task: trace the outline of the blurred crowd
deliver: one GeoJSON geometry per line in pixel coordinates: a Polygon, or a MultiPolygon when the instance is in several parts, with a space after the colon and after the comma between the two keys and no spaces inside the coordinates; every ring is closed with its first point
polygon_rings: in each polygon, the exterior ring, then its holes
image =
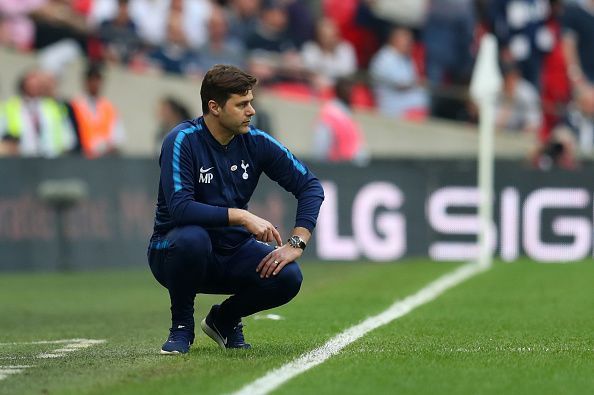
{"type": "Polygon", "coordinates": [[[24,71],[17,84],[18,88],[16,94],[2,103],[2,111],[0,115],[0,134],[2,138],[0,146],[0,155],[9,156],[38,157],[52,158],[68,154],[81,154],[90,159],[118,153],[125,139],[125,130],[114,104],[100,94],[104,80],[102,67],[98,64],[90,64],[82,77],[84,88],[76,97],[67,100],[58,96],[56,76],[51,72],[37,68],[24,71]]]}
{"type": "MultiPolygon", "coordinates": [[[[503,88],[497,103],[497,129],[532,135],[541,143],[533,158],[534,166],[574,168],[577,154],[591,155],[594,151],[594,0],[31,0],[0,0],[0,44],[21,51],[39,51],[42,67],[24,74],[15,96],[4,104],[0,133],[5,141],[14,141],[12,149],[28,155],[55,156],[75,149],[91,158],[118,151],[126,135],[115,108],[99,93],[102,74],[98,64],[117,63],[136,73],[170,73],[197,78],[217,62],[240,66],[258,77],[263,87],[298,100],[322,99],[334,105],[321,108],[317,133],[316,156],[330,160],[358,160],[365,156],[363,135],[351,116],[353,108],[377,111],[387,116],[421,122],[430,116],[474,123],[479,115],[467,92],[481,36],[489,31],[498,38],[503,88]],[[84,56],[91,65],[81,97],[66,101],[55,97],[55,78],[68,62],[84,56]],[[87,132],[100,127],[109,131],[87,132]],[[18,110],[24,118],[16,122],[18,110]],[[65,124],[59,134],[57,124],[65,124]],[[44,143],[34,143],[35,135],[44,143]]],[[[175,97],[164,98],[160,108],[161,119],[174,113],[184,118],[188,110],[175,97]]]]}

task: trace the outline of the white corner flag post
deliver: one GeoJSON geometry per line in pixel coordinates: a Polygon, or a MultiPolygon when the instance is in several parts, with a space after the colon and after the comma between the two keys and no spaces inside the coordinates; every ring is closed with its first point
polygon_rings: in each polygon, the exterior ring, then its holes
{"type": "Polygon", "coordinates": [[[502,79],[498,64],[498,54],[496,38],[490,34],[486,34],[481,41],[478,55],[472,76],[470,87],[470,95],[479,108],[479,149],[478,164],[479,210],[479,219],[480,223],[478,240],[479,244],[479,264],[486,268],[492,264],[492,254],[491,249],[494,239],[492,223],[493,215],[494,152],[494,143],[496,100],[502,84],[502,79]]]}

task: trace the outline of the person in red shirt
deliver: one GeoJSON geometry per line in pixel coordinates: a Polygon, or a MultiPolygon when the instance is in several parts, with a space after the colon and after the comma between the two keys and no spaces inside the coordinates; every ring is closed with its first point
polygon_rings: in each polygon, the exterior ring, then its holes
{"type": "Polygon", "coordinates": [[[336,97],[332,100],[325,103],[321,109],[315,133],[314,142],[314,153],[318,159],[334,162],[349,161],[361,162],[365,160],[367,156],[364,149],[364,136],[360,127],[353,117],[350,109],[351,95],[353,84],[349,79],[341,77],[336,80],[335,87],[335,93],[336,97]]]}

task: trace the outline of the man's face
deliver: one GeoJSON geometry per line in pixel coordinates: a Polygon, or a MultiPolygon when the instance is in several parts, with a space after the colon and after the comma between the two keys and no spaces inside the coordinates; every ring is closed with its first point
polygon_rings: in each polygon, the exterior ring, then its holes
{"type": "Polygon", "coordinates": [[[252,106],[253,94],[251,90],[249,90],[246,95],[232,94],[225,104],[221,109],[219,116],[219,121],[222,126],[234,135],[244,134],[249,132],[249,126],[251,118],[256,112],[252,106]]]}
{"type": "Polygon", "coordinates": [[[97,76],[92,76],[88,78],[87,79],[86,83],[87,91],[91,96],[98,96],[101,90],[102,81],[101,77],[97,76]]]}

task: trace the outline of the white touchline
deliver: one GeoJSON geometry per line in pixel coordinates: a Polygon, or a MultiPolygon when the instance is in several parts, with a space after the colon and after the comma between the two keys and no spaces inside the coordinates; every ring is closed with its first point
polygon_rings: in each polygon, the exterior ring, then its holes
{"type": "Polygon", "coordinates": [[[91,342],[94,344],[106,342],[103,340],[85,339],[81,339],[75,338],[77,339],[70,339],[50,340],[40,341],[20,342],[16,342],[0,343],[0,346],[21,345],[28,345],[53,344],[76,343],[80,343],[91,342]]]}
{"type": "MultiPolygon", "coordinates": [[[[4,343],[0,343],[0,346],[31,345],[56,344],[64,344],[64,347],[56,349],[49,353],[44,353],[38,354],[35,358],[45,359],[48,358],[58,358],[66,356],[68,353],[92,346],[92,345],[104,343],[107,340],[85,339],[61,339],[63,340],[42,341],[22,342],[4,343]]],[[[0,366],[0,381],[11,375],[19,373],[28,368],[33,367],[26,365],[21,365],[17,366],[0,366]]],[[[10,357],[10,359],[16,359],[19,357],[10,357]]],[[[20,358],[24,360],[28,358],[20,358]]]]}
{"type": "Polygon", "coordinates": [[[489,266],[482,266],[476,263],[470,263],[464,265],[432,282],[416,293],[394,303],[388,309],[377,315],[366,319],[362,322],[345,330],[321,346],[270,372],[232,394],[233,395],[262,395],[267,394],[298,375],[318,365],[339,352],[345,347],[371,331],[407,314],[416,308],[433,300],[449,289],[456,286],[479,273],[489,269],[489,266]]]}

